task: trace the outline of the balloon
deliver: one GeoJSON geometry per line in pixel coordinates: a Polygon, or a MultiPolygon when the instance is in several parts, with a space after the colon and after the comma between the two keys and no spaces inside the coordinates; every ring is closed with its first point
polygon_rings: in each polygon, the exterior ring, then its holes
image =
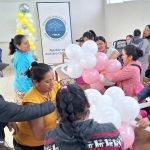
{"type": "Polygon", "coordinates": [[[93,68],[96,64],[96,59],[95,55],[94,55],[90,53],[85,53],[82,58],[81,57],[80,64],[81,64],[83,68],[88,69],[93,68]]]}
{"type": "Polygon", "coordinates": [[[20,20],[21,24],[27,24],[28,20],[27,22],[27,19],[22,19],[20,20]]]}
{"type": "Polygon", "coordinates": [[[85,42],[84,42],[82,46],[83,51],[86,53],[90,53],[96,55],[96,54],[98,51],[98,47],[96,43],[96,42],[93,41],[93,40],[89,40],[85,42]]]}
{"type": "Polygon", "coordinates": [[[103,106],[112,106],[113,101],[111,97],[108,95],[103,95],[101,96],[100,105],[103,106]]]}
{"type": "Polygon", "coordinates": [[[124,97],[125,95],[124,91],[120,88],[116,86],[115,86],[108,88],[105,92],[105,93],[103,94],[108,95],[112,98],[113,102],[113,104],[114,106],[116,102],[117,105],[118,101],[120,101],[120,98],[124,97]]]}
{"type": "Polygon", "coordinates": [[[19,29],[16,29],[16,33],[19,34],[23,35],[21,34],[23,34],[23,30],[21,28],[17,28],[19,29]]]}
{"type": "Polygon", "coordinates": [[[106,54],[101,52],[99,52],[98,54],[97,52],[96,59],[97,59],[96,62],[96,69],[99,71],[105,70],[108,64],[108,58],[106,54]]]}
{"type": "Polygon", "coordinates": [[[19,8],[20,12],[25,13],[23,14],[28,13],[30,12],[30,8],[29,5],[28,5],[24,3],[20,5],[19,8]]]}
{"type": "Polygon", "coordinates": [[[125,149],[127,149],[131,147],[133,145],[135,137],[134,131],[130,125],[124,122],[121,124],[121,126],[119,130],[125,146],[125,149]]]}
{"type": "Polygon", "coordinates": [[[78,78],[77,77],[76,82],[78,84],[85,84],[84,80],[83,80],[82,76],[78,78]]]}
{"type": "Polygon", "coordinates": [[[93,89],[95,89],[99,91],[103,90],[104,86],[104,84],[98,81],[99,82],[96,82],[92,84],[90,84],[90,87],[93,89]]]}
{"type": "Polygon", "coordinates": [[[20,20],[25,18],[23,13],[19,12],[18,14],[17,12],[17,16],[19,20],[20,20]]]}
{"type": "Polygon", "coordinates": [[[68,64],[67,71],[68,76],[72,78],[77,78],[81,76],[82,72],[83,69],[82,69],[81,65],[75,62],[72,62],[68,64]]]}
{"type": "Polygon", "coordinates": [[[32,14],[31,13],[27,13],[26,15],[25,13],[25,17],[29,19],[32,18],[32,14]]]}
{"type": "Polygon", "coordinates": [[[99,73],[96,69],[92,68],[93,69],[84,69],[82,75],[84,81],[89,84],[92,84],[98,81],[99,79],[99,73]]]}
{"type": "Polygon", "coordinates": [[[140,115],[143,117],[141,118],[145,118],[148,117],[148,113],[144,110],[140,110],[140,115]]]}
{"type": "Polygon", "coordinates": [[[83,54],[82,50],[80,46],[76,44],[72,44],[68,45],[68,46],[65,50],[66,56],[70,59],[75,61],[79,61],[81,57],[83,54]]]}
{"type": "MultiPolygon", "coordinates": [[[[97,107],[96,111],[97,110],[96,114],[94,114],[94,120],[100,123],[112,123],[116,126],[115,127],[119,129],[121,125],[121,117],[119,113],[114,108],[108,106],[104,107],[97,107]]],[[[95,107],[97,106],[96,104],[95,107]]]]}
{"type": "Polygon", "coordinates": [[[135,90],[135,94],[137,95],[144,87],[143,84],[139,83],[135,90]]]}
{"type": "Polygon", "coordinates": [[[135,118],[139,115],[140,111],[140,106],[137,101],[133,98],[128,96],[124,96],[126,97],[122,97],[120,100],[119,102],[118,100],[118,104],[116,103],[114,107],[116,108],[121,115],[123,121],[125,122],[129,122],[135,120],[135,118]]]}
{"type": "Polygon", "coordinates": [[[99,81],[105,83],[106,81],[106,79],[103,74],[99,74],[99,81]]]}
{"type": "Polygon", "coordinates": [[[29,32],[30,33],[34,34],[35,32],[35,28],[31,27],[33,26],[28,26],[27,28],[29,32]]]}
{"type": "Polygon", "coordinates": [[[88,89],[84,91],[91,107],[93,105],[97,102],[95,101],[99,101],[101,98],[101,93],[95,89],[88,89]]]}
{"type": "Polygon", "coordinates": [[[108,63],[108,67],[107,65],[106,71],[111,73],[119,71],[121,68],[122,67],[121,64],[118,60],[109,60],[108,63]]]}

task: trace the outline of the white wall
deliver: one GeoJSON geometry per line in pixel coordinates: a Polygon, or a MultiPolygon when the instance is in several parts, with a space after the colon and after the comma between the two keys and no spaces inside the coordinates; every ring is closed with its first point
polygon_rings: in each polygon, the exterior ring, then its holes
{"type": "MultiPolygon", "coordinates": [[[[65,0],[30,0],[30,2],[22,0],[0,0],[0,18],[1,22],[0,27],[0,31],[1,35],[0,40],[0,46],[3,50],[3,61],[6,62],[10,63],[10,58],[8,55],[9,50],[8,49],[8,43],[11,38],[14,37],[16,28],[16,14],[19,10],[19,5],[23,3],[27,3],[30,7],[31,8],[31,12],[33,15],[34,24],[36,28],[37,33],[36,34],[36,43],[37,49],[35,52],[42,61],[41,57],[42,59],[41,41],[39,29],[39,25],[37,13],[36,2],[43,2],[60,2],[67,1],[65,0]]],[[[105,21],[104,12],[104,0],[67,0],[71,2],[70,3],[71,16],[72,32],[73,41],[74,41],[80,37],[83,33],[84,32],[90,29],[92,29],[97,32],[96,33],[104,35],[105,31],[104,30],[104,19],[105,21]]]]}
{"type": "Polygon", "coordinates": [[[133,30],[136,28],[140,29],[142,31],[147,24],[150,24],[150,1],[148,0],[140,0],[142,1],[137,0],[139,1],[126,2],[124,3],[105,5],[105,27],[106,35],[107,39],[109,42],[113,42],[113,41],[121,38],[125,38],[127,34],[133,34],[133,30]]]}

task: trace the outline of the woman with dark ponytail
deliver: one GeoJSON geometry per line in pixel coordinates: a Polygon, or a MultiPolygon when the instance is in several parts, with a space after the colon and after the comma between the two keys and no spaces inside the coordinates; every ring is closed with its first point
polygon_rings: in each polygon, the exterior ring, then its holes
{"type": "Polygon", "coordinates": [[[136,96],[136,92],[135,92],[137,87],[140,83],[140,75],[142,70],[140,62],[137,61],[139,58],[143,56],[143,51],[137,48],[136,46],[132,45],[127,45],[122,51],[123,66],[122,69],[114,73],[109,73],[105,71],[103,73],[104,77],[108,80],[113,82],[117,84],[117,86],[118,86],[124,90],[126,96],[130,96],[132,97],[136,96]]]}
{"type": "MultiPolygon", "coordinates": [[[[54,80],[54,74],[51,67],[49,65],[42,63],[33,62],[25,74],[32,80],[33,86],[25,95],[23,98],[22,104],[24,105],[35,104],[40,104],[44,102],[49,101],[55,104],[55,100],[56,94],[59,88],[59,84],[55,81],[54,80]]],[[[53,129],[56,128],[57,115],[56,111],[53,112],[45,116],[32,120],[29,122],[22,122],[18,123],[19,133],[15,135],[14,144],[15,149],[17,150],[17,146],[18,147],[22,150],[43,150],[45,132],[49,129],[53,129]]]]}
{"type": "Polygon", "coordinates": [[[30,79],[26,76],[24,75],[26,71],[31,64],[31,63],[35,61],[30,50],[30,46],[27,37],[24,35],[16,35],[13,40],[12,38],[10,44],[9,42],[9,46],[10,52],[9,53],[10,55],[14,55],[13,60],[13,65],[15,77],[14,83],[14,87],[16,92],[16,101],[19,105],[21,102],[21,100],[26,92],[32,87],[32,83],[30,79]]]}
{"type": "Polygon", "coordinates": [[[58,112],[60,116],[60,122],[57,128],[53,130],[49,130],[45,138],[45,149],[58,150],[86,150],[105,149],[110,148],[108,149],[121,150],[123,149],[122,145],[122,141],[118,131],[114,126],[114,125],[110,123],[104,124],[100,124],[96,122],[91,119],[88,119],[89,111],[89,107],[90,107],[86,96],[84,92],[81,88],[76,85],[72,84],[71,84],[61,88],[58,92],[56,96],[56,105],[58,112]]]}

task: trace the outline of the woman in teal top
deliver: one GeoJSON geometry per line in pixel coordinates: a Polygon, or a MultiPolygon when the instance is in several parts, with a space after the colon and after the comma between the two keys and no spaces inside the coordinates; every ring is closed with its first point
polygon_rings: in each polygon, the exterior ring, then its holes
{"type": "Polygon", "coordinates": [[[8,54],[13,55],[14,55],[13,60],[13,65],[15,77],[14,83],[14,87],[17,94],[16,101],[19,103],[21,103],[17,101],[20,101],[26,92],[32,87],[32,83],[30,79],[26,76],[25,77],[25,72],[27,71],[31,64],[31,63],[35,61],[30,50],[30,46],[27,37],[24,35],[16,35],[11,41],[9,44],[10,53],[8,54]]]}

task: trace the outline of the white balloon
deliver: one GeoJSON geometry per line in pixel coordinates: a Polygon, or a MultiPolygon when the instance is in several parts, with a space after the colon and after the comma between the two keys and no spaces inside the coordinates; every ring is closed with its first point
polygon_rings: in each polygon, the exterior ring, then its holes
{"type": "Polygon", "coordinates": [[[91,106],[96,104],[98,100],[99,101],[101,98],[101,94],[98,90],[94,89],[89,89],[85,90],[85,93],[90,105],[91,106]]]}
{"type": "Polygon", "coordinates": [[[94,54],[95,55],[96,55],[98,51],[98,47],[96,43],[96,42],[93,41],[93,40],[89,40],[85,42],[84,42],[82,46],[82,48],[85,52],[94,54]]]}
{"type": "Polygon", "coordinates": [[[113,101],[111,97],[108,95],[102,95],[100,101],[99,102],[100,106],[104,107],[103,106],[105,107],[108,106],[112,106],[113,101]]]}
{"type": "Polygon", "coordinates": [[[117,109],[121,116],[123,121],[128,122],[135,120],[135,119],[139,114],[140,110],[140,106],[137,101],[133,98],[128,96],[124,96],[126,97],[122,97],[118,103],[118,104],[115,105],[116,110],[117,109]]]}
{"type": "Polygon", "coordinates": [[[90,53],[85,53],[81,59],[80,58],[80,62],[83,68],[89,69],[94,67],[96,64],[96,56],[90,53]]]}
{"type": "Polygon", "coordinates": [[[106,79],[103,74],[99,74],[99,81],[103,83],[105,83],[106,79]]]}
{"type": "Polygon", "coordinates": [[[107,106],[109,107],[97,108],[96,109],[96,105],[94,109],[94,107],[89,111],[91,111],[90,118],[92,118],[96,121],[100,123],[112,123],[116,126],[115,127],[119,129],[121,125],[121,117],[117,110],[114,109],[114,108],[107,106]],[[98,111],[95,111],[96,110],[98,111]]]}
{"type": "Polygon", "coordinates": [[[70,59],[75,61],[76,59],[76,61],[80,60],[81,56],[82,58],[83,52],[80,46],[76,44],[72,44],[68,45],[68,46],[65,50],[66,56],[70,59]]]}
{"type": "Polygon", "coordinates": [[[115,86],[108,88],[105,92],[105,93],[103,94],[108,95],[112,98],[113,102],[113,104],[114,106],[116,102],[117,104],[120,99],[118,99],[125,96],[125,95],[124,91],[120,88],[116,86],[115,86]]]}
{"type": "Polygon", "coordinates": [[[77,78],[81,76],[82,75],[82,71],[83,69],[79,63],[73,62],[71,63],[69,63],[67,67],[67,73],[69,77],[73,78],[77,78]]]}

